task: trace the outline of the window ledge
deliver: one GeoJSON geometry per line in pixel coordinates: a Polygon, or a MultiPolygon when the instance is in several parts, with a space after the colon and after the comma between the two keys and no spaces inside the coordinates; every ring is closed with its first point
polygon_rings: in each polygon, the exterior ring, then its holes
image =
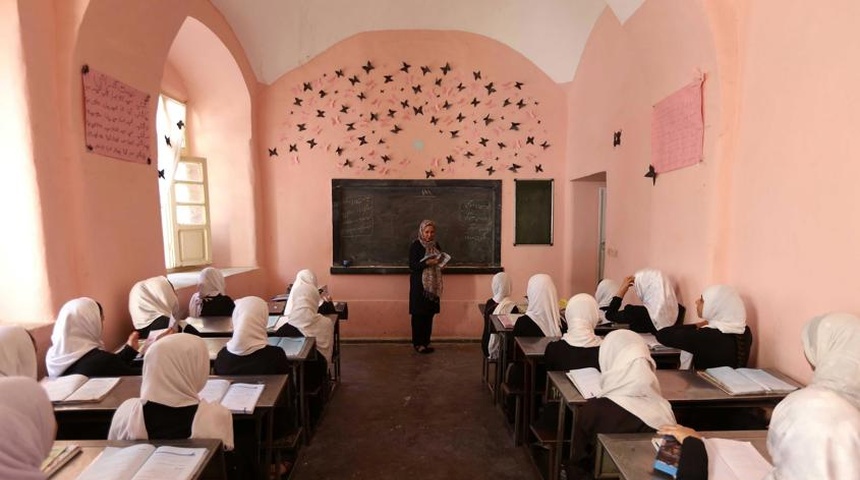
{"type": "MultiPolygon", "coordinates": [[[[195,270],[182,272],[170,273],[166,275],[168,279],[174,286],[174,288],[178,289],[196,286],[199,276],[201,270],[195,270]]],[[[251,271],[257,270],[259,267],[227,267],[225,268],[219,268],[225,278],[231,276],[251,271]]]]}

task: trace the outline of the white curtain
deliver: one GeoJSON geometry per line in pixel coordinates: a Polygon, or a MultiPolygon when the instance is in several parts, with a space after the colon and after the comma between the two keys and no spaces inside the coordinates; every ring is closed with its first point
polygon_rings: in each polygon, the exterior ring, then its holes
{"type": "Polygon", "coordinates": [[[181,156],[185,136],[183,132],[185,118],[184,109],[178,115],[175,109],[168,108],[168,98],[160,94],[158,104],[156,124],[158,139],[158,154],[157,169],[164,172],[164,179],[159,178],[159,189],[164,242],[165,248],[165,264],[167,268],[176,268],[175,262],[174,211],[172,207],[173,185],[177,167],[181,156]],[[169,137],[172,142],[169,146],[164,137],[169,137]],[[179,126],[179,121],[183,121],[183,128],[179,126]]]}

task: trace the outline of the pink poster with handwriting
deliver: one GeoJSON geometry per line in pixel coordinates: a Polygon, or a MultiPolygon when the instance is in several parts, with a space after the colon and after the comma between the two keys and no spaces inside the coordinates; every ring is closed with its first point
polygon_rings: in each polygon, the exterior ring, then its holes
{"type": "Polygon", "coordinates": [[[698,80],[667,97],[655,105],[652,112],[652,127],[651,134],[652,164],[658,174],[697,164],[702,160],[704,128],[703,124],[702,91],[703,80],[698,80]]]}
{"type": "Polygon", "coordinates": [[[139,163],[151,163],[150,147],[152,139],[152,125],[150,107],[150,95],[133,88],[107,75],[86,67],[82,73],[84,93],[85,127],[85,138],[87,150],[94,153],[139,163]]]}

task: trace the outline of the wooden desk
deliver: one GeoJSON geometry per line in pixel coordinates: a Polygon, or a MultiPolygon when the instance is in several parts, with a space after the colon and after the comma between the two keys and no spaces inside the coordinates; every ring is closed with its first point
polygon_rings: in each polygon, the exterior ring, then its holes
{"type": "MultiPolygon", "coordinates": [[[[525,361],[525,370],[524,374],[525,384],[525,398],[523,403],[524,427],[520,433],[520,442],[528,442],[528,431],[534,417],[534,398],[540,393],[536,391],[536,376],[538,365],[544,364],[544,357],[546,348],[549,343],[557,341],[562,337],[516,337],[515,341],[518,351],[522,353],[525,361]]],[[[650,349],[651,356],[658,365],[664,365],[676,368],[680,362],[680,350],[668,347],[650,349]]]]}
{"type": "MultiPolygon", "coordinates": [[[[666,476],[653,472],[653,466],[656,453],[650,440],[657,434],[649,433],[635,433],[633,434],[598,434],[598,442],[595,477],[600,478],[619,477],[624,480],[666,480],[666,476]]],[[[768,462],[772,462],[766,446],[767,430],[753,430],[751,431],[733,431],[701,432],[704,437],[722,438],[750,442],[768,462]]]]}
{"type": "MultiPolygon", "coordinates": [[[[681,406],[738,407],[762,407],[775,406],[788,394],[773,393],[731,396],[700,376],[693,370],[657,370],[656,374],[664,397],[674,407],[681,406]]],[[[573,423],[577,421],[577,411],[586,401],[579,393],[564,372],[548,372],[548,380],[560,399],[559,412],[559,421],[555,438],[560,444],[563,440],[565,419],[567,411],[571,411],[573,423]]],[[[769,373],[801,389],[800,384],[780,372],[770,369],[764,369],[769,373]]],[[[550,479],[558,478],[561,455],[557,455],[556,465],[550,468],[550,479]]]]}
{"type": "MultiPolygon", "coordinates": [[[[64,405],[60,404],[54,405],[54,411],[58,427],[57,439],[72,439],[68,437],[79,435],[80,427],[85,427],[90,439],[106,439],[114,412],[127,399],[140,396],[141,376],[121,377],[117,386],[100,402],[85,403],[64,405]]],[[[263,383],[265,387],[258,401],[254,412],[250,414],[233,414],[234,421],[253,421],[258,439],[265,433],[266,441],[264,446],[266,466],[271,463],[273,439],[272,437],[275,407],[281,403],[284,392],[289,399],[289,375],[250,375],[248,376],[213,376],[209,378],[223,378],[232,382],[251,383],[263,383]]]]}
{"type": "Polygon", "coordinates": [[[503,400],[501,392],[501,383],[511,359],[510,356],[513,351],[512,344],[512,334],[515,321],[522,314],[516,314],[500,315],[490,314],[491,328],[491,333],[499,334],[500,348],[498,363],[498,371],[495,380],[494,391],[496,395],[496,402],[503,405],[503,400]],[[508,322],[508,318],[513,318],[514,322],[508,322]]]}
{"type": "Polygon", "coordinates": [[[171,446],[187,448],[205,448],[207,452],[203,462],[193,475],[193,479],[219,480],[227,478],[222,445],[220,440],[210,439],[189,439],[186,440],[119,441],[91,440],[55,441],[54,445],[62,447],[73,444],[78,445],[82,451],[74,457],[53,476],[51,480],[72,480],[78,477],[106,447],[125,447],[140,444],[150,444],[156,446],[171,446]]]}

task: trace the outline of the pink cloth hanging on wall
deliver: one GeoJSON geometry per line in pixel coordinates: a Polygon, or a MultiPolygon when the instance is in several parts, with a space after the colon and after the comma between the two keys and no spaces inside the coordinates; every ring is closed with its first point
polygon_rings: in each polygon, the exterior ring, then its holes
{"type": "Polygon", "coordinates": [[[702,87],[704,79],[700,79],[686,86],[657,103],[652,109],[652,127],[651,132],[652,158],[651,162],[658,174],[697,164],[703,159],[703,136],[704,132],[702,98],[702,87]]]}

